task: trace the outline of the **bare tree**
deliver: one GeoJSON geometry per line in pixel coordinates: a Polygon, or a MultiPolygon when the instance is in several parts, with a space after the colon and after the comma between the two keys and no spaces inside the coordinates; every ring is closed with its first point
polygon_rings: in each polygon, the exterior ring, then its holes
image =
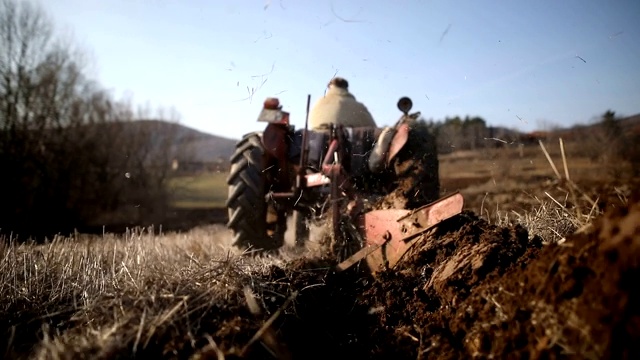
{"type": "Polygon", "coordinates": [[[167,198],[164,184],[171,159],[169,153],[174,134],[137,122],[131,103],[115,101],[98,84],[85,77],[82,51],[74,50],[73,44],[56,36],[53,24],[40,8],[26,1],[0,0],[0,166],[4,170],[0,180],[0,231],[17,230],[31,234],[35,228],[50,232],[64,231],[105,220],[103,215],[127,208],[144,209],[148,212],[166,208],[167,198]]]}

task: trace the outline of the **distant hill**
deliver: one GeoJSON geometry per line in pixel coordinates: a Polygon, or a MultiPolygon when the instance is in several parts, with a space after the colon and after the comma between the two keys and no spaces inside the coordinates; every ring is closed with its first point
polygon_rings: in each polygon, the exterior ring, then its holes
{"type": "MultiPolygon", "coordinates": [[[[556,136],[561,137],[567,140],[578,140],[592,132],[600,129],[601,125],[598,121],[591,124],[579,124],[571,127],[561,128],[550,132],[556,136]]],[[[634,115],[616,119],[623,133],[633,133],[640,134],[640,114],[636,114],[634,115]]]]}
{"type": "Polygon", "coordinates": [[[139,120],[126,124],[134,131],[141,131],[139,130],[151,131],[157,134],[158,141],[163,141],[163,139],[171,138],[178,153],[182,153],[187,157],[189,161],[200,162],[213,162],[221,158],[227,162],[234,150],[237,140],[223,137],[202,132],[184,125],[157,120],[139,120]]]}
{"type": "Polygon", "coordinates": [[[142,138],[152,140],[152,144],[159,147],[172,147],[176,150],[175,154],[183,154],[188,157],[187,161],[204,162],[215,162],[220,158],[228,160],[232,154],[238,140],[205,133],[178,123],[152,119],[128,121],[88,123],[78,126],[72,126],[67,130],[54,126],[42,130],[45,134],[54,138],[63,134],[70,141],[81,141],[81,139],[90,139],[94,137],[99,137],[103,134],[119,135],[123,136],[127,135],[130,139],[142,138]]]}
{"type": "Polygon", "coordinates": [[[636,114],[628,117],[622,118],[619,120],[621,126],[623,130],[636,131],[640,130],[640,114],[636,114]]]}

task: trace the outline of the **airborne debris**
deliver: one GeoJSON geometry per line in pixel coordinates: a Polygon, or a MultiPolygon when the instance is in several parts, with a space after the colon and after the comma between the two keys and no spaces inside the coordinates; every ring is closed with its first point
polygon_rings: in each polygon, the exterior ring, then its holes
{"type": "Polygon", "coordinates": [[[441,35],[439,42],[440,43],[442,43],[445,37],[449,32],[452,26],[451,22],[443,32],[441,35]]]}

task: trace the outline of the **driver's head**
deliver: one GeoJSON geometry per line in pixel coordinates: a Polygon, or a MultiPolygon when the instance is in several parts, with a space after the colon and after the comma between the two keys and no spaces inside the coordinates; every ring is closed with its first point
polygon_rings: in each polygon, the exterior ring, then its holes
{"type": "Polygon", "coordinates": [[[328,89],[329,88],[335,87],[343,89],[348,90],[348,81],[343,78],[339,77],[335,77],[331,79],[328,85],[328,89]]]}

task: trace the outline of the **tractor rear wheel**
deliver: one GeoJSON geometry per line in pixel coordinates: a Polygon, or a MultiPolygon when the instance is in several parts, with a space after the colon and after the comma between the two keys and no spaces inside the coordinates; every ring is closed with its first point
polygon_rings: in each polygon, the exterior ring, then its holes
{"type": "Polygon", "coordinates": [[[226,202],[229,218],[227,225],[233,232],[233,240],[232,245],[242,250],[248,250],[261,253],[279,249],[284,243],[284,229],[287,225],[279,221],[279,217],[265,199],[267,191],[263,169],[264,165],[263,161],[265,153],[259,133],[251,133],[244,136],[239,142],[230,160],[231,166],[230,173],[227,179],[228,189],[228,197],[226,202]]]}

